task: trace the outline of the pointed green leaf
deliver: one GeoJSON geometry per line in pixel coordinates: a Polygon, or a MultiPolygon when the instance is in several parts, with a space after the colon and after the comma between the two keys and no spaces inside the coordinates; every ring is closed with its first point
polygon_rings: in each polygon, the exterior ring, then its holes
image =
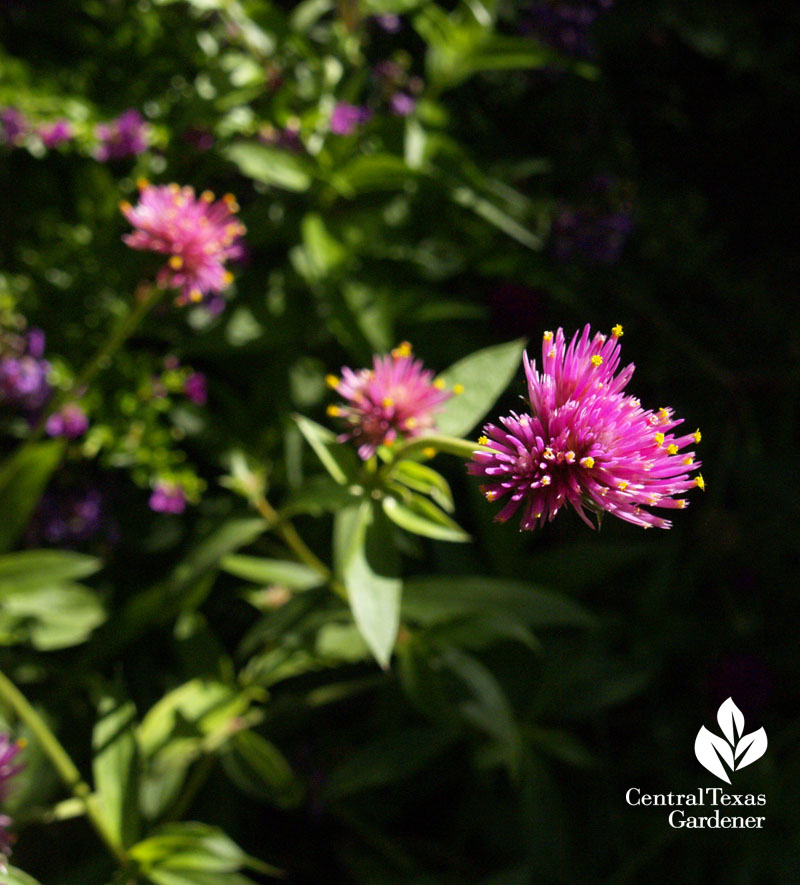
{"type": "Polygon", "coordinates": [[[383,498],[383,509],[386,514],[395,524],[412,533],[438,540],[457,542],[467,542],[471,537],[453,520],[426,498],[414,493],[408,493],[402,501],[390,496],[383,498]]]}
{"type": "Polygon", "coordinates": [[[262,558],[238,554],[232,554],[222,559],[220,566],[222,570],[242,579],[264,586],[271,584],[277,584],[295,590],[306,590],[321,585],[325,579],[318,572],[303,564],[291,561],[262,558]]]}
{"type": "Polygon", "coordinates": [[[357,457],[352,449],[337,441],[336,436],[328,429],[301,415],[295,415],[294,419],[303,435],[333,479],[341,485],[352,482],[358,468],[357,457]]]}
{"type": "Polygon", "coordinates": [[[260,182],[294,192],[302,192],[308,190],[312,181],[306,164],[294,154],[264,145],[248,142],[240,142],[229,147],[225,152],[228,158],[238,166],[243,175],[260,182]]]}
{"type": "Polygon", "coordinates": [[[103,807],[104,817],[114,834],[126,848],[138,837],[138,753],[135,735],[136,707],[130,702],[119,703],[116,699],[109,697],[103,700],[99,709],[100,716],[94,728],[92,742],[94,755],[93,768],[95,787],[103,807]]]}
{"type": "Polygon", "coordinates": [[[5,592],[10,592],[75,580],[88,576],[98,571],[103,566],[99,559],[70,551],[48,550],[30,550],[0,555],[0,597],[5,592]]]}
{"type": "Polygon", "coordinates": [[[227,746],[222,758],[225,769],[232,781],[244,792],[260,800],[269,802],[282,808],[296,807],[303,800],[304,790],[285,757],[276,746],[254,731],[243,731],[235,734],[227,746]]]}
{"type": "Polygon", "coordinates": [[[454,508],[452,493],[449,484],[438,472],[427,466],[414,461],[404,460],[393,465],[392,472],[393,477],[409,488],[432,498],[434,502],[448,512],[452,512],[454,508]]]}

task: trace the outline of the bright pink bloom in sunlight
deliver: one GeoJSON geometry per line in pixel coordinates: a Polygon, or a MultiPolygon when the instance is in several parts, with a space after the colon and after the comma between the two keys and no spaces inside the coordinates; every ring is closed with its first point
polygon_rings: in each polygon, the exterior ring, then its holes
{"type": "Polygon", "coordinates": [[[424,369],[421,361],[414,359],[410,343],[404,342],[387,356],[374,356],[372,369],[353,370],[346,367],[342,369],[342,377],[328,376],[327,382],[347,403],[328,406],[328,415],[343,419],[348,429],[338,439],[343,442],[349,440],[356,444],[360,457],[365,460],[373,456],[380,445],[393,443],[398,437],[414,437],[432,429],[434,425],[433,413],[455,393],[461,393],[459,385],[448,391],[440,378],[435,380],[433,371],[424,369]]]}
{"type": "Polygon", "coordinates": [[[139,201],[136,207],[125,201],[120,207],[123,214],[134,227],[134,232],[123,236],[124,242],[132,248],[169,255],[169,259],[158,273],[157,280],[160,286],[179,289],[178,304],[202,302],[209,296],[226,288],[232,281],[232,275],[225,269],[225,262],[240,257],[242,250],[241,238],[246,229],[234,213],[239,210],[235,198],[229,194],[217,201],[209,190],[196,198],[194,189],[173,184],[155,186],[141,180],[139,201]]]}
{"type": "Polygon", "coordinates": [[[522,506],[521,529],[531,530],[554,517],[564,505],[572,505],[583,520],[592,526],[586,512],[609,513],[642,527],[670,528],[671,522],[648,511],[649,507],[676,509],[687,507],[686,499],[673,497],[705,484],[701,475],[689,476],[701,466],[687,447],[700,442],[700,431],[679,436],[672,432],[683,420],[674,418],[672,409],[644,410],[638,399],[623,392],[635,368],[632,364],[618,372],[622,326],[616,326],[609,337],[598,333],[591,337],[588,325],[566,345],[563,330],[544,334],[541,372],[524,356],[531,412],[500,418],[501,427],[488,423],[467,470],[486,481],[481,487],[488,501],[505,499],[505,505],[494,519],[504,523],[522,506]]]}

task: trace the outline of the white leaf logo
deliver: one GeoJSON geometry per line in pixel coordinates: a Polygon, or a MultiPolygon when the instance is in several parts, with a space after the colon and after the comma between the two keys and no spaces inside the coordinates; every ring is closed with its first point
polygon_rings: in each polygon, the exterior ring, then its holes
{"type": "Polygon", "coordinates": [[[725,738],[721,737],[702,726],[697,735],[695,742],[695,753],[699,762],[714,775],[730,785],[729,771],[738,770],[758,760],[765,753],[768,743],[764,727],[744,736],[744,716],[730,697],[720,707],[717,714],[717,720],[725,738]]]}

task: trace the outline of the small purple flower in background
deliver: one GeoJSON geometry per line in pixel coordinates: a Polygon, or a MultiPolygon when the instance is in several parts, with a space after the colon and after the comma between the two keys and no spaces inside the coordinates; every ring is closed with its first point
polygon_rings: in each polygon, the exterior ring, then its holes
{"type": "Polygon", "coordinates": [[[45,347],[45,335],[40,329],[31,329],[27,336],[13,336],[5,342],[0,339],[0,401],[20,407],[27,411],[34,411],[42,407],[51,395],[51,387],[48,379],[51,367],[48,361],[42,358],[45,347]]]}
{"type": "Polygon", "coordinates": [[[613,5],[613,0],[558,0],[541,0],[530,5],[522,16],[522,30],[560,51],[576,57],[587,58],[593,55],[593,48],[591,38],[591,29],[598,17],[613,5]]]}
{"type": "Polygon", "coordinates": [[[30,128],[27,120],[23,113],[14,107],[6,107],[0,113],[0,140],[11,145],[16,145],[20,144],[30,128]]]}
{"type": "Polygon", "coordinates": [[[653,507],[677,509],[687,507],[686,499],[672,497],[696,487],[706,488],[701,475],[689,476],[701,466],[687,447],[700,442],[700,431],[676,437],[671,431],[681,423],[669,408],[643,410],[639,400],[622,392],[634,371],[632,364],[619,372],[621,325],[613,328],[610,338],[600,334],[591,337],[588,325],[566,345],[563,331],[544,333],[541,372],[524,356],[531,412],[500,418],[501,427],[488,423],[467,471],[486,480],[481,489],[488,501],[507,499],[495,519],[504,523],[522,506],[521,529],[530,530],[554,518],[561,508],[570,504],[591,528],[586,509],[601,515],[604,511],[642,527],[670,528],[671,523],[644,508],[653,507]]]}
{"type": "Polygon", "coordinates": [[[393,112],[399,116],[408,116],[413,113],[416,106],[416,99],[403,92],[397,92],[390,98],[390,105],[393,112]]]}
{"type": "Polygon", "coordinates": [[[53,148],[72,139],[73,135],[73,130],[72,125],[68,120],[60,119],[48,124],[41,125],[37,131],[45,146],[49,149],[53,148]]]}
{"type": "Polygon", "coordinates": [[[350,135],[360,126],[368,122],[371,117],[371,113],[367,107],[353,105],[345,102],[338,102],[335,106],[330,119],[330,131],[337,135],[350,135]]]}
{"type": "Polygon", "coordinates": [[[186,507],[186,499],[184,491],[180,486],[164,481],[159,481],[156,485],[149,500],[149,505],[152,510],[157,512],[173,514],[178,514],[183,513],[186,507]]]}
{"type": "Polygon", "coordinates": [[[343,367],[341,380],[332,374],[326,378],[327,384],[346,400],[347,404],[328,406],[328,416],[344,419],[348,430],[339,437],[339,441],[351,441],[357,446],[360,457],[365,460],[373,456],[379,446],[391,444],[399,437],[414,437],[432,429],[435,425],[433,414],[447,399],[463,390],[457,385],[451,392],[440,379],[434,380],[434,372],[424,369],[421,361],[414,359],[411,347],[406,341],[386,356],[375,356],[372,369],[353,370],[343,367]]]}
{"type": "Polygon", "coordinates": [[[371,19],[381,30],[391,34],[397,34],[402,28],[402,21],[399,15],[390,13],[372,16],[371,19]]]}
{"type": "Polygon", "coordinates": [[[141,114],[135,109],[128,109],[117,118],[107,123],[98,124],[95,129],[95,135],[100,143],[95,151],[95,158],[101,162],[120,159],[140,154],[147,149],[149,142],[149,129],[141,114]]]}
{"type": "MultiPolygon", "coordinates": [[[[9,735],[5,733],[0,733],[0,803],[5,801],[12,785],[13,780],[24,767],[16,761],[16,757],[24,747],[24,740],[12,741],[9,735]]],[[[0,814],[0,873],[5,872],[5,862],[11,853],[12,838],[7,829],[12,822],[6,815],[0,814]]]]}
{"type": "Polygon", "coordinates": [[[107,537],[116,535],[115,523],[108,517],[106,497],[97,487],[50,488],[42,496],[26,533],[26,543],[30,546],[56,545],[64,547],[80,546],[104,532],[107,537]]]}
{"type": "Polygon", "coordinates": [[[212,192],[206,190],[196,199],[194,189],[173,184],[156,186],[141,180],[139,202],[135,207],[124,201],[120,206],[122,213],[136,230],[122,239],[131,248],[169,255],[168,263],[158,272],[157,281],[160,286],[181,289],[178,304],[200,303],[209,295],[220,292],[232,283],[233,276],[225,267],[226,261],[238,258],[243,254],[241,239],[246,229],[234,213],[239,210],[235,198],[229,194],[216,201],[212,192]]]}
{"type": "Polygon", "coordinates": [[[627,184],[611,176],[596,176],[589,184],[587,198],[577,206],[561,205],[557,210],[552,223],[551,242],[552,251],[557,260],[566,262],[574,258],[579,258],[592,265],[615,264],[620,260],[625,244],[634,226],[630,188],[627,184]]]}
{"type": "Polygon", "coordinates": [[[45,427],[47,435],[53,437],[64,437],[71,440],[80,437],[88,430],[89,424],[88,418],[82,407],[75,403],[69,403],[48,417],[45,427]]]}
{"type": "Polygon", "coordinates": [[[192,402],[198,405],[205,405],[207,401],[207,380],[205,375],[200,372],[193,372],[186,380],[184,386],[184,393],[192,402]]]}

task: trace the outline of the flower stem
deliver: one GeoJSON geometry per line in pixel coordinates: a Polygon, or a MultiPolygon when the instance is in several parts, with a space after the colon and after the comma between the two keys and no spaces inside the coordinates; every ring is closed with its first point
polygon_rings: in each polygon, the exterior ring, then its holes
{"type": "Polygon", "coordinates": [[[103,818],[99,804],[89,785],[83,780],[80,773],[71,758],[43,719],[14,684],[0,670],[0,698],[28,727],[43,751],[52,763],[63,783],[84,806],[87,817],[104,843],[115,858],[122,864],[127,864],[128,859],[122,846],[111,832],[103,818]]]}

